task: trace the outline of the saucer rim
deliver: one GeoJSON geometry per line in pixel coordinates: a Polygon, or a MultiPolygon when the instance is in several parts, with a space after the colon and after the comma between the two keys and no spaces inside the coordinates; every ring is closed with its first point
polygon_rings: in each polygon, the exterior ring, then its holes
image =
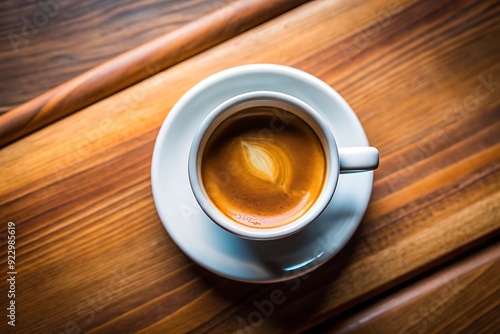
{"type": "MultiPolygon", "coordinates": [[[[151,169],[151,184],[154,203],[161,221],[170,237],[179,249],[194,262],[211,272],[228,279],[249,283],[277,283],[299,277],[316,269],[330,260],[342,250],[352,237],[359,227],[361,221],[367,210],[373,187],[373,171],[362,173],[370,175],[368,197],[364,206],[363,210],[359,209],[359,218],[351,225],[356,225],[344,236],[342,241],[335,250],[330,253],[319,263],[304,271],[285,277],[279,277],[272,279],[247,279],[222,272],[209,265],[198,260],[184,244],[178,240],[175,234],[170,233],[164,211],[160,209],[163,205],[159,203],[158,186],[154,180],[159,180],[159,169],[161,153],[166,143],[166,135],[174,125],[174,121],[179,113],[183,112],[187,103],[202,91],[215,84],[223,84],[228,79],[256,72],[267,72],[272,74],[288,76],[293,75],[316,89],[322,89],[326,94],[331,95],[341,104],[343,109],[350,112],[346,113],[352,123],[357,123],[361,132],[358,139],[362,141],[369,147],[368,139],[359,119],[350,106],[337,91],[318,78],[308,73],[298,69],[286,66],[274,64],[250,64],[227,69],[214,74],[202,80],[186,92],[174,105],[163,122],[155,142],[152,158],[151,169]]],[[[259,242],[273,242],[269,240],[259,240],[259,242]]],[[[201,213],[206,214],[201,208],[201,213]]],[[[298,230],[297,234],[302,233],[298,230]]],[[[287,236],[282,239],[291,237],[287,236]]]]}

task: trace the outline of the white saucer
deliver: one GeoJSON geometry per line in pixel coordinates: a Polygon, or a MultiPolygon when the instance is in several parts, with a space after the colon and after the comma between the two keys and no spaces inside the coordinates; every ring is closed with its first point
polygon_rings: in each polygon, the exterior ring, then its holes
{"type": "Polygon", "coordinates": [[[373,172],[366,172],[340,175],[338,185],[332,200],[326,209],[316,220],[301,231],[284,239],[265,241],[256,241],[239,238],[222,229],[208,218],[198,205],[190,188],[188,177],[188,154],[195,132],[209,112],[222,102],[236,95],[259,90],[277,91],[297,97],[312,106],[329,124],[339,147],[358,146],[368,146],[368,141],[359,120],[346,102],[328,85],[310,74],[286,66],[257,64],[233,68],[216,74],[202,81],[187,92],[171,110],[161,128],[154,149],[151,172],[153,197],[159,216],[172,239],[193,261],[216,274],[239,281],[259,283],[277,282],[293,278],[315,269],[333,257],[348,241],[358,226],[368,205],[373,183],[373,172]]]}

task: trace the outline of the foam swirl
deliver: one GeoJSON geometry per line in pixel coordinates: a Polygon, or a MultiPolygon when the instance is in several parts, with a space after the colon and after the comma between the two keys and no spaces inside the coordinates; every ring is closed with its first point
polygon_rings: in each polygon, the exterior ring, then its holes
{"type": "Polygon", "coordinates": [[[255,176],[263,180],[271,182],[288,194],[291,180],[291,164],[287,156],[280,147],[274,145],[270,142],[255,141],[245,140],[241,140],[241,146],[243,150],[242,154],[249,171],[255,176]]]}

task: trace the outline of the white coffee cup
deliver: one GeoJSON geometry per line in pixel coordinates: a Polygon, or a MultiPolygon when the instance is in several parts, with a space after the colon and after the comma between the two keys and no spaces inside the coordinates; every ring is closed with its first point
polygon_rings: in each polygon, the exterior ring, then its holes
{"type": "Polygon", "coordinates": [[[334,195],[340,173],[369,171],[378,168],[379,154],[377,149],[373,147],[360,147],[338,148],[334,136],[326,121],[308,104],[293,96],[272,91],[255,91],[235,96],[226,100],[209,113],[194,136],[189,155],[188,168],[189,179],[193,193],[202,210],[217,224],[224,229],[238,236],[250,239],[265,240],[283,238],[299,231],[316,219],[327,206],[334,195]],[[327,170],[324,185],[319,196],[307,212],[294,221],[280,226],[269,228],[250,227],[237,222],[228,217],[220,211],[208,196],[201,179],[201,159],[208,140],[216,128],[225,120],[236,113],[252,107],[270,107],[285,110],[301,118],[315,131],[322,144],[325,153],[327,170]]]}

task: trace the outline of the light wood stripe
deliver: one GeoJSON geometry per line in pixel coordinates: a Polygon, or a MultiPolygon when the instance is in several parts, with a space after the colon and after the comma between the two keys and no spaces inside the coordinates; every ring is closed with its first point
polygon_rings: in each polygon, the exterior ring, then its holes
{"type": "Polygon", "coordinates": [[[233,2],[214,11],[167,34],[123,54],[100,65],[29,101],[0,116],[0,147],[13,141],[116,92],[203,51],[301,4],[307,0],[254,0],[250,1],[242,0],[233,2]]]}
{"type": "Polygon", "coordinates": [[[19,264],[31,289],[20,290],[18,300],[30,311],[19,314],[19,322],[36,332],[62,332],[68,322],[73,321],[84,331],[117,332],[130,328],[147,332],[158,332],[188,319],[183,328],[199,332],[236,332],[243,328],[238,318],[245,319],[256,310],[253,302],[268,299],[271,291],[278,288],[286,292],[287,300],[257,328],[246,327],[263,333],[292,332],[307,329],[333,316],[338,316],[362,302],[383,296],[384,292],[495,237],[500,227],[500,176],[498,166],[499,89],[494,88],[473,110],[467,110],[464,104],[489,74],[495,82],[500,81],[494,32],[486,20],[499,27],[484,2],[464,1],[400,1],[401,7],[379,34],[368,40],[361,53],[348,62],[330,58],[336,54],[341,55],[342,42],[353,40],[391,5],[389,1],[367,1],[314,1],[302,6],[88,107],[0,150],[2,185],[0,196],[0,221],[14,220],[18,225],[20,255],[19,264]],[[370,140],[381,152],[381,166],[376,172],[372,201],[356,235],[340,255],[302,280],[300,288],[292,292],[290,283],[255,285],[232,282],[209,273],[191,262],[171,241],[156,214],[149,187],[150,162],[155,138],[163,120],[177,100],[193,85],[212,73],[241,64],[269,62],[296,66],[319,76],[343,95],[359,116],[370,140]],[[99,294],[104,288],[112,295],[90,321],[78,306],[99,294]],[[112,271],[126,271],[126,283],[115,283],[112,271]],[[392,188],[386,181],[393,179],[398,181],[392,188]],[[435,35],[430,27],[440,27],[435,35]],[[58,305],[46,307],[54,299],[58,305]],[[410,162],[401,165],[400,157],[410,162]],[[447,116],[458,119],[449,123],[447,116]]]}

